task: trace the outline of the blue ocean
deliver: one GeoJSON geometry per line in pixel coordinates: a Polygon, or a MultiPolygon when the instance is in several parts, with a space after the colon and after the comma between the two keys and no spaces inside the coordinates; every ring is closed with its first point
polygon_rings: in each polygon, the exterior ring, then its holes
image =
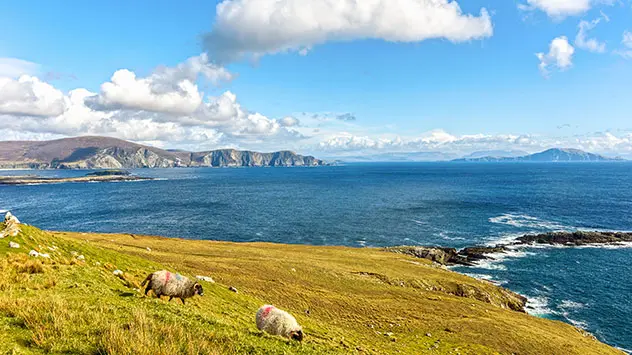
{"type": "MultiPolygon", "coordinates": [[[[113,183],[87,183],[21,186],[0,186],[0,210],[10,210],[24,222],[46,229],[94,232],[124,232],[186,238],[238,241],[258,241],[363,247],[403,245],[434,245],[460,247],[508,241],[522,234],[560,230],[632,230],[632,163],[373,163],[314,168],[256,168],[136,170],[136,174],[158,178],[152,181],[113,183]]],[[[603,341],[623,349],[632,349],[632,246],[605,247],[553,247],[516,250],[475,267],[459,267],[454,270],[498,283],[529,298],[529,312],[538,316],[564,321],[589,331],[603,341]]],[[[84,175],[87,171],[45,171],[36,173],[51,176],[84,175]]],[[[3,175],[33,173],[21,171],[3,171],[3,175]]]]}

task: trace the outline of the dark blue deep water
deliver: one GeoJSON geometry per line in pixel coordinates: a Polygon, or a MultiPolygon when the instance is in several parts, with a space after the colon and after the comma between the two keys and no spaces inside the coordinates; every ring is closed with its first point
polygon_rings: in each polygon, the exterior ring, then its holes
{"type": "MultiPolygon", "coordinates": [[[[355,246],[436,245],[460,247],[508,240],[523,233],[556,230],[632,230],[632,163],[558,163],[554,164],[520,163],[413,163],[407,164],[364,164],[316,168],[270,168],[138,170],[138,174],[161,178],[154,181],[98,184],[94,183],[22,186],[0,186],[0,210],[12,210],[22,221],[45,229],[106,232],[126,232],[189,238],[355,246]]],[[[495,281],[530,298],[530,312],[540,316],[565,321],[592,332],[603,341],[625,349],[632,349],[632,247],[602,248],[535,248],[517,250],[498,262],[485,263],[475,268],[456,268],[461,272],[495,281]]],[[[57,176],[84,175],[86,171],[47,171],[38,173],[57,176]]],[[[0,174],[25,174],[13,171],[0,174]]]]}

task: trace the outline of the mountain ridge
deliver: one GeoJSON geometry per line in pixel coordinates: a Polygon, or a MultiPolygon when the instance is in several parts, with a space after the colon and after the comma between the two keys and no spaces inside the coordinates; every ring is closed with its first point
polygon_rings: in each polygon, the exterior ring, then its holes
{"type": "Polygon", "coordinates": [[[195,167],[260,167],[267,166],[271,167],[290,166],[317,166],[328,165],[323,160],[317,159],[312,156],[303,156],[287,150],[267,153],[229,149],[222,149],[199,152],[193,152],[177,150],[167,150],[131,142],[115,138],[95,136],[84,136],[46,141],[0,141],[0,168],[7,169],[89,169],[154,168],[195,167]]]}
{"type": "Polygon", "coordinates": [[[455,162],[595,162],[618,161],[624,161],[624,159],[618,158],[611,158],[577,149],[573,148],[551,148],[544,151],[527,155],[514,157],[504,157],[488,156],[476,158],[464,158],[451,160],[455,162]]]}

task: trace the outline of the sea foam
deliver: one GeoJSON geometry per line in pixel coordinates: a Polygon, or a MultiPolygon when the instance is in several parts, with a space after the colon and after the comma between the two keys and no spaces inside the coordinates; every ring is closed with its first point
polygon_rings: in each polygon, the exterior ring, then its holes
{"type": "Polygon", "coordinates": [[[557,222],[544,220],[525,214],[506,213],[499,216],[489,218],[489,222],[497,224],[509,225],[518,228],[524,228],[546,230],[568,230],[573,228],[557,222]]]}

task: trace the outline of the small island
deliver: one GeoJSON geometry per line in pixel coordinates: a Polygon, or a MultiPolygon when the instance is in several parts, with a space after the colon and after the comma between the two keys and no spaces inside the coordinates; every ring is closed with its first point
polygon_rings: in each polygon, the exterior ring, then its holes
{"type": "Polygon", "coordinates": [[[45,177],[34,175],[6,176],[0,176],[0,185],[18,185],[43,184],[89,182],[114,182],[129,181],[152,180],[152,178],[144,177],[133,175],[128,171],[122,170],[103,170],[86,174],[86,176],[57,178],[53,177],[45,177]]]}

